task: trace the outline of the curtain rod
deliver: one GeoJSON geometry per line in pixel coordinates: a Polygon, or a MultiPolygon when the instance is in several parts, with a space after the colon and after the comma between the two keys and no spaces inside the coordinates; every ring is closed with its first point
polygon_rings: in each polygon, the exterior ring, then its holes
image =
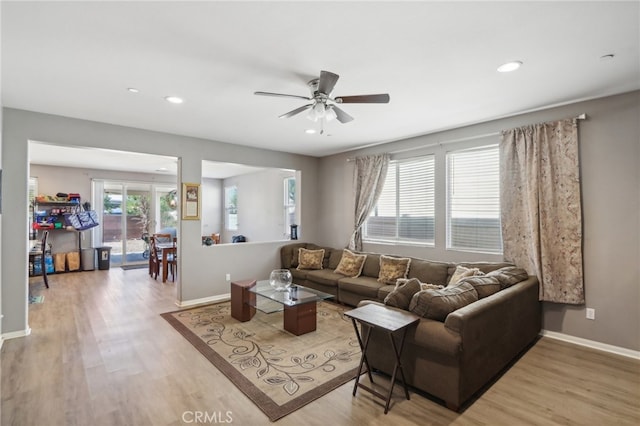
{"type": "MultiPolygon", "coordinates": [[[[394,151],[390,151],[389,154],[396,154],[408,152],[442,145],[473,140],[487,137],[496,136],[501,134],[501,132],[492,132],[489,133],[461,138],[446,140],[433,143],[427,145],[423,145],[418,147],[413,147],[394,151]]],[[[583,120],[587,118],[586,113],[583,113],[575,117],[575,119],[583,120]]],[[[347,162],[351,162],[355,160],[355,157],[347,158],[347,162]]]]}

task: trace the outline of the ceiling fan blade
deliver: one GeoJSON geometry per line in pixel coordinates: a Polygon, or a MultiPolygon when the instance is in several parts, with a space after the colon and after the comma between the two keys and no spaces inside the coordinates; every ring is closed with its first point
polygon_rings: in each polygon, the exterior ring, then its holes
{"type": "Polygon", "coordinates": [[[354,120],[354,118],[345,112],[341,109],[334,105],[331,105],[330,108],[332,108],[336,115],[337,120],[344,124],[354,120]]]}
{"type": "Polygon", "coordinates": [[[331,93],[335,86],[339,78],[339,75],[323,70],[320,74],[318,85],[318,92],[326,94],[327,96],[331,93]]]}
{"type": "Polygon", "coordinates": [[[309,104],[295,109],[289,112],[279,116],[278,118],[289,118],[306,110],[311,108],[314,104],[309,104]]]}
{"type": "Polygon", "coordinates": [[[334,102],[341,103],[388,103],[391,97],[387,94],[374,94],[372,95],[368,95],[346,96],[336,97],[334,102]]]}
{"type": "Polygon", "coordinates": [[[312,98],[307,97],[303,96],[275,93],[269,92],[257,91],[253,93],[256,95],[264,96],[281,97],[294,98],[298,99],[311,100],[312,98]]]}

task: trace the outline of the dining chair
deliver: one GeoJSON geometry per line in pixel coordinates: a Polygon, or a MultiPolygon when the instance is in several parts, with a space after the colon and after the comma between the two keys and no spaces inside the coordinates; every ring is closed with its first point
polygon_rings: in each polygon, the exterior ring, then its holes
{"type": "Polygon", "coordinates": [[[170,250],[172,251],[167,255],[167,261],[169,269],[169,273],[171,274],[172,279],[175,283],[175,279],[177,272],[177,238],[173,236],[172,242],[173,240],[173,246],[170,250]]]}
{"type": "Polygon", "coordinates": [[[160,270],[160,265],[161,261],[158,255],[157,240],[154,234],[150,239],[150,243],[149,266],[149,274],[156,280],[160,270]]]}

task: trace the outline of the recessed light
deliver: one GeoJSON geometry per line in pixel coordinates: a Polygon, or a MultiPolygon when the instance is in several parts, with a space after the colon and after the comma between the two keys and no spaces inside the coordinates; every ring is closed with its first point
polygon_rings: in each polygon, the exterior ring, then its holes
{"type": "Polygon", "coordinates": [[[168,170],[169,169],[165,167],[161,167],[155,170],[158,172],[167,172],[168,170]]]}
{"type": "Polygon", "coordinates": [[[508,62],[498,67],[497,70],[499,72],[511,72],[516,70],[521,67],[523,63],[520,61],[511,61],[513,62],[508,62]]]}
{"type": "Polygon", "coordinates": [[[184,102],[182,98],[175,96],[166,96],[164,99],[169,102],[175,104],[180,104],[184,102]]]}
{"type": "Polygon", "coordinates": [[[127,92],[128,91],[132,93],[139,93],[139,89],[131,87],[127,88],[127,92]]]}
{"type": "Polygon", "coordinates": [[[306,128],[305,133],[310,134],[315,134],[316,132],[316,130],[314,129],[307,129],[306,128]]]}

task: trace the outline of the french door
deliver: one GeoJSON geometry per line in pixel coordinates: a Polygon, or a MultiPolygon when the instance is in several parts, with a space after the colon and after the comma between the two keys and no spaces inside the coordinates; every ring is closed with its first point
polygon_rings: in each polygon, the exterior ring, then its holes
{"type": "Polygon", "coordinates": [[[177,219],[175,197],[175,185],[161,185],[143,182],[136,182],[93,180],[93,200],[95,210],[102,216],[99,220],[100,226],[96,228],[93,234],[94,245],[100,245],[104,247],[111,247],[111,264],[118,265],[126,265],[143,263],[147,262],[149,251],[148,240],[147,236],[161,230],[171,229],[175,230],[177,219]]]}

